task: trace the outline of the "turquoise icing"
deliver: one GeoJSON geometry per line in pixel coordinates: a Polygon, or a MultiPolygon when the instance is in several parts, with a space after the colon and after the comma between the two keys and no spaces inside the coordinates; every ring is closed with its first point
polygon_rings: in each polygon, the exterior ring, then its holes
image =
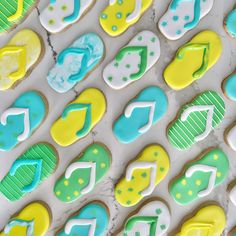
{"type": "Polygon", "coordinates": [[[236,37],[236,9],[235,9],[227,16],[226,20],[225,24],[226,22],[226,28],[229,33],[232,37],[236,37]]]}
{"type": "MultiPolygon", "coordinates": [[[[11,106],[10,108],[28,108],[29,110],[30,126],[30,136],[33,132],[43,121],[46,115],[46,106],[44,101],[42,97],[37,92],[33,91],[29,91],[20,95],[11,106]]],[[[19,115],[9,116],[7,119],[7,123],[8,124],[4,125],[0,123],[0,150],[4,151],[8,151],[14,148],[19,142],[17,138],[24,130],[24,116],[25,115],[21,114],[19,115]]]]}
{"type": "MultiPolygon", "coordinates": [[[[149,119],[150,107],[145,107],[143,108],[138,108],[134,109],[130,117],[128,118],[123,114],[118,118],[113,127],[113,132],[116,137],[120,142],[124,143],[128,143],[132,142],[142,135],[138,130],[148,123],[149,119]]],[[[163,90],[158,87],[154,86],[150,86],[140,92],[137,97],[130,101],[128,105],[135,102],[155,102],[155,108],[153,120],[152,125],[156,124],[158,120],[162,118],[166,112],[168,107],[168,99],[166,95],[163,90]]]]}
{"type": "Polygon", "coordinates": [[[34,221],[27,221],[18,219],[14,219],[12,220],[5,226],[4,230],[4,234],[8,235],[13,227],[18,226],[27,227],[27,232],[26,236],[33,236],[34,234],[34,221]]]}
{"type": "Polygon", "coordinates": [[[71,15],[64,18],[64,21],[69,22],[74,22],[77,18],[79,14],[80,8],[80,0],[74,0],[74,11],[71,15]]]}
{"type": "Polygon", "coordinates": [[[56,91],[60,93],[64,93],[68,91],[73,88],[76,84],[84,79],[91,70],[95,68],[101,61],[103,57],[105,50],[103,42],[101,38],[97,34],[93,33],[87,33],[78,38],[72,45],[68,47],[69,52],[71,48],[75,49],[76,48],[78,52],[85,52],[83,53],[74,53],[67,53],[68,51],[63,50],[61,57],[61,53],[58,57],[59,61],[55,65],[48,73],[47,80],[50,86],[56,91]],[[60,64],[60,57],[64,58],[62,64],[60,64]],[[63,53],[65,55],[65,59],[64,57],[63,53]]]}
{"type": "MultiPolygon", "coordinates": [[[[96,203],[90,203],[82,208],[79,212],[79,213],[69,219],[69,220],[74,219],[96,219],[96,228],[94,236],[104,236],[109,222],[109,215],[108,215],[106,207],[105,208],[102,204],[96,203]]],[[[69,235],[69,236],[80,235],[81,236],[87,236],[89,231],[89,226],[74,226],[71,231],[69,235]]],[[[64,231],[64,229],[57,234],[57,236],[68,236],[64,231]]]]}
{"type": "Polygon", "coordinates": [[[224,91],[228,98],[234,101],[236,101],[236,74],[233,74],[225,80],[224,87],[224,91]]]}

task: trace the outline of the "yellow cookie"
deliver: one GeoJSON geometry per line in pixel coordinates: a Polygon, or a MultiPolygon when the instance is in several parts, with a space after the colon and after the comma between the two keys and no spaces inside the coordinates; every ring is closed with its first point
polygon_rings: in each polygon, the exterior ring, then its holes
{"type": "Polygon", "coordinates": [[[28,205],[16,216],[10,219],[5,227],[0,234],[0,236],[29,236],[27,235],[41,236],[45,235],[50,225],[50,213],[43,203],[35,202],[28,205]]]}
{"type": "Polygon", "coordinates": [[[38,63],[41,58],[43,52],[44,47],[40,38],[35,32],[29,29],[25,29],[18,32],[9,42],[9,43],[2,48],[0,48],[0,90],[6,90],[10,88],[18,81],[25,78],[30,72],[34,66],[38,63]]]}
{"type": "Polygon", "coordinates": [[[105,113],[106,109],[106,99],[101,91],[95,88],[88,88],[83,91],[74,101],[67,105],[62,113],[61,117],[52,125],[51,130],[51,135],[55,142],[62,146],[68,146],[72,144],[78,140],[86,136],[102,118],[105,113]]]}
{"type": "Polygon", "coordinates": [[[196,80],[201,78],[212,66],[216,63],[220,56],[222,51],[222,45],[220,37],[214,32],[209,30],[205,30],[198,34],[188,43],[182,46],[177,52],[174,60],[167,67],[164,72],[164,77],[166,82],[172,89],[176,90],[180,90],[188,86],[196,80]]]}
{"type": "Polygon", "coordinates": [[[205,236],[220,236],[222,233],[225,227],[226,223],[226,217],[224,212],[222,208],[216,205],[211,205],[200,209],[196,215],[187,221],[182,225],[181,232],[176,235],[179,236],[200,236],[198,235],[205,236]]]}
{"type": "Polygon", "coordinates": [[[126,30],[132,25],[136,23],[147,9],[151,6],[153,0],[109,0],[109,5],[108,7],[104,9],[100,16],[100,23],[105,32],[111,36],[117,36],[121,34],[126,30]]]}
{"type": "Polygon", "coordinates": [[[115,188],[115,195],[116,199],[122,206],[129,207],[133,206],[140,202],[144,197],[151,195],[157,185],[164,179],[167,174],[169,170],[169,157],[166,151],[159,145],[152,145],[148,146],[139,154],[137,158],[128,165],[126,169],[126,173],[125,177],[121,179],[115,188]]]}

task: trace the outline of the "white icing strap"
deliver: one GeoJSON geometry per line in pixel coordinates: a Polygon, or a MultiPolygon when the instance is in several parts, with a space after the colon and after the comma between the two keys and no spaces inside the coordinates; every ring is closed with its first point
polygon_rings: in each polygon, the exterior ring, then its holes
{"type": "Polygon", "coordinates": [[[230,193],[229,196],[230,194],[230,199],[235,206],[236,206],[236,186],[234,186],[230,192],[230,193]]]}
{"type": "Polygon", "coordinates": [[[188,108],[182,113],[181,117],[181,121],[186,121],[189,115],[193,112],[195,112],[208,111],[207,115],[206,126],[205,131],[201,134],[197,136],[196,136],[194,140],[197,142],[202,140],[206,138],[208,136],[212,129],[212,125],[214,110],[215,105],[195,105],[197,106],[192,106],[188,108]]]}
{"type": "Polygon", "coordinates": [[[17,139],[19,142],[23,141],[28,138],[28,137],[30,133],[30,122],[29,113],[29,109],[25,108],[10,108],[5,111],[4,112],[1,117],[1,122],[3,126],[7,125],[7,120],[8,116],[12,116],[19,115],[23,114],[24,116],[24,129],[23,133],[18,136],[17,139]]]}
{"type": "Polygon", "coordinates": [[[90,178],[89,183],[82,191],[81,189],[81,194],[86,194],[90,192],[94,188],[96,181],[96,163],[88,162],[75,162],[77,163],[72,163],[67,169],[65,173],[65,178],[68,179],[71,177],[72,173],[78,169],[91,169],[90,174],[90,178]]]}
{"type": "Polygon", "coordinates": [[[150,107],[149,118],[148,123],[146,125],[139,129],[140,134],[141,133],[144,133],[148,131],[151,127],[153,122],[155,109],[156,102],[135,102],[130,104],[126,107],[126,108],[124,113],[125,117],[129,118],[132,114],[133,110],[137,108],[143,108],[150,107]]]}
{"type": "Polygon", "coordinates": [[[148,187],[140,193],[144,197],[149,195],[153,192],[155,188],[155,184],[157,172],[157,163],[155,162],[135,162],[133,163],[132,163],[127,167],[126,176],[127,181],[131,181],[132,180],[132,176],[133,172],[137,169],[151,169],[150,178],[150,183],[148,187]]]}
{"type": "Polygon", "coordinates": [[[116,0],[109,0],[109,5],[112,5],[116,3],[116,0]]]}
{"type": "Polygon", "coordinates": [[[72,219],[68,221],[65,227],[65,232],[68,236],[69,235],[71,231],[74,226],[85,226],[90,225],[90,227],[89,231],[88,236],[93,236],[95,235],[96,225],[96,219],[72,219]]]}
{"type": "Polygon", "coordinates": [[[194,173],[199,171],[204,172],[211,172],[211,175],[209,179],[209,183],[207,188],[198,193],[198,197],[204,197],[210,194],[214,188],[215,184],[216,176],[217,172],[217,168],[212,166],[202,165],[198,164],[200,165],[194,165],[189,168],[186,172],[185,176],[188,178],[190,178],[194,173]]]}

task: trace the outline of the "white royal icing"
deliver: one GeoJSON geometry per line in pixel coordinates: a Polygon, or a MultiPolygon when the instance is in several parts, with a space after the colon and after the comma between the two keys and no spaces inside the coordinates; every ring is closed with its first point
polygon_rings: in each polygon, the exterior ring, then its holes
{"type": "Polygon", "coordinates": [[[133,12],[126,18],[126,22],[129,23],[133,21],[138,18],[141,14],[142,6],[142,0],[135,0],[135,8],[133,12]]]}
{"type": "Polygon", "coordinates": [[[226,139],[230,147],[235,151],[236,151],[236,126],[235,126],[232,128],[227,132],[226,139]]]}
{"type": "Polygon", "coordinates": [[[236,186],[234,186],[231,190],[229,194],[230,198],[230,199],[235,206],[236,206],[236,186]]]}
{"type": "Polygon", "coordinates": [[[155,184],[157,172],[157,166],[156,162],[133,162],[127,167],[126,176],[127,181],[131,181],[132,180],[132,176],[133,172],[137,169],[151,169],[150,178],[150,183],[147,189],[143,190],[141,193],[142,196],[144,197],[149,195],[153,192],[155,188],[155,184]]]}
{"type": "MultiPolygon", "coordinates": [[[[184,27],[187,23],[192,22],[194,18],[194,8],[196,0],[187,0],[179,1],[178,5],[176,9],[177,10],[172,10],[170,7],[173,0],[172,0],[168,9],[165,13],[161,18],[158,23],[159,28],[165,37],[171,40],[176,40],[182,37],[185,33],[189,31],[190,29],[184,27]]],[[[214,2],[214,0],[200,0],[200,20],[209,13],[213,6],[214,2]]]]}
{"type": "Polygon", "coordinates": [[[90,174],[90,178],[89,183],[82,191],[81,189],[81,194],[86,194],[90,192],[94,188],[96,181],[96,163],[88,162],[75,162],[77,163],[72,163],[67,169],[65,173],[65,178],[68,179],[70,178],[73,172],[79,169],[91,169],[90,174]]]}

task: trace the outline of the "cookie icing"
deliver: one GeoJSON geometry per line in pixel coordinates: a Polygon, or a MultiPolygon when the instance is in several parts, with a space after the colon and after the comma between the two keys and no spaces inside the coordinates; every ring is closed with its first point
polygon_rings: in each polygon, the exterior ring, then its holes
{"type": "Polygon", "coordinates": [[[50,0],[49,5],[44,9],[40,15],[40,21],[42,25],[48,32],[53,33],[57,33],[65,29],[69,26],[81,19],[94,4],[95,0],[50,0]]]}
{"type": "Polygon", "coordinates": [[[180,150],[188,149],[194,144],[205,139],[209,134],[213,130],[221,123],[224,117],[225,111],[225,105],[223,100],[217,92],[213,91],[205,91],[197,96],[193,101],[186,105],[182,107],[178,116],[168,127],[167,131],[167,135],[170,142],[174,147],[180,150]]]}
{"type": "Polygon", "coordinates": [[[153,0],[110,0],[108,5],[102,12],[100,16],[100,24],[101,26],[107,34],[114,37],[119,35],[123,33],[131,26],[137,22],[148,8],[152,5],[153,0]]]}
{"type": "Polygon", "coordinates": [[[164,77],[165,81],[172,89],[176,90],[180,90],[185,88],[190,85],[196,80],[201,79],[210,68],[214,66],[220,57],[222,52],[222,45],[221,38],[214,31],[206,30],[199,33],[192,38],[192,40],[180,47],[177,52],[175,57],[171,63],[167,66],[164,72],[164,77]]]}
{"type": "Polygon", "coordinates": [[[131,162],[127,167],[126,172],[124,177],[120,179],[115,187],[115,197],[118,203],[125,207],[129,207],[133,206],[137,204],[145,197],[151,195],[157,185],[164,179],[167,174],[169,170],[169,158],[166,152],[161,146],[157,145],[150,145],[143,150],[134,161],[131,162]]]}
{"type": "Polygon", "coordinates": [[[227,78],[225,80],[223,83],[223,90],[225,94],[230,100],[235,101],[236,101],[236,74],[234,73],[227,78]]]}
{"type": "Polygon", "coordinates": [[[232,203],[236,206],[236,186],[235,186],[230,190],[229,195],[230,199],[232,203]]]}
{"type": "Polygon", "coordinates": [[[4,234],[9,235],[10,232],[12,228],[18,226],[22,227],[26,227],[27,228],[26,232],[26,236],[30,236],[34,234],[34,221],[30,221],[16,220],[12,220],[5,226],[4,230],[4,234]]]}
{"type": "Polygon", "coordinates": [[[158,26],[163,35],[167,38],[171,40],[176,40],[182,37],[186,33],[190,30],[194,28],[199,24],[200,20],[208,14],[212,8],[214,3],[214,0],[172,0],[166,12],[161,18],[158,23],[158,26]]]}
{"type": "Polygon", "coordinates": [[[83,151],[81,153],[67,168],[62,176],[56,182],[54,189],[54,193],[59,200],[69,203],[74,201],[78,199],[82,196],[92,191],[96,186],[104,177],[110,169],[111,161],[111,155],[109,151],[106,147],[99,143],[95,143],[90,145],[83,151]]]}
{"type": "Polygon", "coordinates": [[[46,143],[38,143],[29,148],[29,149],[18,158],[15,161],[12,165],[8,174],[1,180],[0,185],[0,190],[3,195],[10,201],[15,201],[20,199],[30,192],[34,190],[45,180],[54,172],[57,166],[58,159],[57,154],[53,147],[46,143]],[[24,174],[27,172],[27,175],[24,174]],[[11,184],[14,183],[14,185],[11,184]]]}
{"type": "Polygon", "coordinates": [[[236,125],[234,125],[234,126],[229,129],[231,130],[227,130],[225,137],[226,140],[229,146],[235,151],[236,151],[236,125]]]}
{"type": "Polygon", "coordinates": [[[236,18],[236,9],[235,9],[233,10],[232,10],[226,18],[225,21],[225,26],[226,30],[229,34],[232,37],[236,37],[236,28],[235,24],[236,18]]]}
{"type": "Polygon", "coordinates": [[[53,124],[50,131],[51,135],[55,142],[61,146],[68,146],[74,143],[87,135],[102,118],[104,116],[106,109],[106,101],[105,97],[101,91],[95,88],[87,88],[72,102],[66,106],[63,112],[61,117],[53,124]]]}
{"type": "Polygon", "coordinates": [[[205,197],[212,193],[214,189],[225,181],[228,175],[229,171],[229,161],[227,156],[222,150],[218,149],[212,149],[204,154],[200,159],[189,164],[187,166],[183,174],[182,174],[170,184],[170,193],[173,198],[177,203],[182,205],[186,205],[200,198],[205,197]]]}
{"type": "Polygon", "coordinates": [[[35,91],[29,91],[20,95],[11,106],[4,111],[0,115],[0,150],[4,151],[8,151],[14,148],[16,145],[30,137],[35,130],[41,125],[45,118],[47,114],[47,107],[45,98],[39,92],[35,91]]]}
{"type": "Polygon", "coordinates": [[[58,56],[57,61],[53,68],[48,72],[47,79],[48,83],[53,89],[59,93],[64,93],[68,91],[73,88],[76,84],[86,78],[93,69],[100,64],[103,59],[105,52],[105,47],[101,37],[94,33],[87,33],[79,37],[73,44],[72,44],[61,52],[58,56]]]}
{"type": "Polygon", "coordinates": [[[69,218],[64,227],[65,228],[61,230],[55,235],[60,236],[68,236],[79,235],[98,236],[105,235],[106,230],[109,222],[109,214],[107,210],[107,208],[103,203],[97,202],[91,202],[86,205],[79,210],[80,211],[70,218],[69,218]]]}
{"type": "Polygon", "coordinates": [[[121,48],[115,57],[105,68],[103,72],[103,78],[108,86],[114,89],[121,89],[127,86],[131,83],[136,81],[142,78],[147,71],[156,63],[160,56],[160,43],[158,37],[153,32],[145,30],[137,34],[125,47],[121,48]]]}
{"type": "Polygon", "coordinates": [[[121,236],[125,235],[126,236],[141,235],[158,236],[165,235],[170,225],[170,214],[169,210],[165,204],[163,202],[155,200],[150,202],[143,205],[139,211],[128,218],[124,224],[124,228],[117,235],[117,236],[121,236]]]}

